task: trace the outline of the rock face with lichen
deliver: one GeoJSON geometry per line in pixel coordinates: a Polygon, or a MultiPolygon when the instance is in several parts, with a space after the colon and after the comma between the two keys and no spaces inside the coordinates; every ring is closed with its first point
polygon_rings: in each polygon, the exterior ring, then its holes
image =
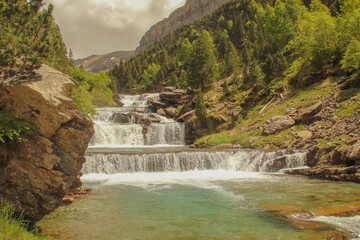
{"type": "MultiPolygon", "coordinates": [[[[31,220],[39,220],[44,216],[56,209],[67,192],[82,185],[80,180],[82,165],[85,161],[84,154],[94,131],[92,121],[77,110],[69,96],[69,91],[76,84],[72,79],[58,71],[47,66],[43,65],[28,81],[14,86],[0,86],[0,113],[15,112],[21,119],[25,119],[38,129],[36,135],[27,136],[27,142],[19,143],[9,160],[8,164],[0,169],[0,195],[14,204],[17,212],[24,213],[25,217],[31,220]]],[[[0,158],[3,157],[5,153],[0,153],[0,158]]]]}

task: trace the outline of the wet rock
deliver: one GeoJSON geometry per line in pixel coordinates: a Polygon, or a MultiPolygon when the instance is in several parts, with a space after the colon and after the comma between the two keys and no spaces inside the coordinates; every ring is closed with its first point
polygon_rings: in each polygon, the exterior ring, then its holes
{"type": "MultiPolygon", "coordinates": [[[[81,174],[82,165],[85,161],[84,154],[94,131],[92,121],[78,111],[69,97],[70,89],[75,86],[75,81],[58,71],[47,66],[43,65],[36,73],[33,79],[15,86],[0,86],[0,107],[3,112],[16,112],[20,118],[29,120],[33,126],[38,127],[38,133],[28,137],[28,141],[19,144],[17,150],[12,156],[7,166],[0,169],[0,195],[14,204],[17,213],[21,213],[30,220],[39,220],[43,217],[59,207],[65,194],[81,183],[78,178],[81,174]]],[[[0,157],[4,153],[0,152],[0,157]]]]}
{"type": "Polygon", "coordinates": [[[288,220],[302,220],[309,219],[313,217],[313,214],[302,209],[296,206],[287,205],[279,204],[266,203],[263,203],[259,204],[259,207],[271,213],[288,220]]]}
{"type": "Polygon", "coordinates": [[[177,109],[172,106],[168,107],[165,109],[166,114],[171,117],[175,117],[176,115],[176,111],[177,109]]]}
{"type": "Polygon", "coordinates": [[[116,95],[116,97],[115,102],[116,102],[118,107],[123,107],[124,105],[124,103],[123,103],[120,95],[116,95]]]}
{"type": "Polygon", "coordinates": [[[164,109],[162,108],[161,108],[157,110],[157,114],[161,115],[159,116],[164,116],[165,118],[166,114],[166,113],[164,109]]]}
{"type": "Polygon", "coordinates": [[[166,108],[168,105],[165,103],[158,100],[154,98],[148,98],[148,101],[147,102],[150,107],[154,109],[166,108]]]}
{"type": "Polygon", "coordinates": [[[131,115],[124,113],[114,113],[110,118],[109,120],[112,122],[117,123],[123,124],[124,123],[130,123],[131,121],[131,115]]]}
{"type": "Polygon", "coordinates": [[[277,133],[290,127],[294,125],[295,125],[295,120],[288,116],[281,116],[277,115],[279,116],[275,116],[269,119],[263,126],[264,131],[263,132],[264,135],[268,135],[272,134],[277,133]]]}
{"type": "Polygon", "coordinates": [[[181,105],[185,103],[187,99],[186,95],[183,95],[183,93],[169,92],[164,92],[160,93],[160,99],[165,102],[172,105],[181,105]]]}
{"type": "Polygon", "coordinates": [[[349,202],[337,204],[333,204],[330,206],[319,208],[312,212],[317,216],[331,216],[346,217],[358,215],[360,214],[360,201],[356,201],[358,202],[349,202]]]}
{"type": "MultiPolygon", "coordinates": [[[[301,237],[301,239],[308,240],[320,239],[323,240],[346,240],[350,239],[350,236],[348,236],[343,233],[336,231],[312,231],[312,232],[305,234],[301,237]]],[[[311,223],[313,223],[312,221],[311,223]]]]}
{"type": "Polygon", "coordinates": [[[338,181],[344,181],[351,182],[360,183],[360,166],[342,167],[341,166],[335,167],[332,165],[325,166],[319,165],[316,166],[308,169],[296,169],[286,170],[285,173],[295,175],[302,175],[307,176],[313,178],[329,180],[338,181]]]}
{"type": "Polygon", "coordinates": [[[315,104],[306,108],[305,108],[298,110],[298,115],[295,122],[305,124],[309,124],[315,121],[316,120],[315,115],[319,113],[323,108],[323,106],[322,102],[319,102],[315,104]]]}

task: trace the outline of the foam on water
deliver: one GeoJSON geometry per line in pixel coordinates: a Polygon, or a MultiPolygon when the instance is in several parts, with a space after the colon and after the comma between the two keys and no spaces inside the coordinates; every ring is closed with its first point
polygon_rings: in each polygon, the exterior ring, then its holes
{"type": "Polygon", "coordinates": [[[360,215],[352,217],[341,217],[325,216],[321,216],[313,218],[312,220],[323,222],[337,226],[341,228],[343,228],[353,233],[359,237],[360,239],[360,215]]]}
{"type": "Polygon", "coordinates": [[[221,181],[243,181],[260,180],[264,179],[269,180],[272,178],[271,176],[257,173],[222,170],[214,170],[198,171],[179,172],[161,172],[149,173],[145,172],[129,173],[121,173],[109,175],[105,174],[94,174],[84,175],[82,179],[84,183],[91,182],[100,182],[104,185],[120,185],[133,186],[145,188],[151,188],[155,185],[159,186],[178,185],[184,185],[197,187],[205,189],[220,189],[214,182],[221,181]]]}

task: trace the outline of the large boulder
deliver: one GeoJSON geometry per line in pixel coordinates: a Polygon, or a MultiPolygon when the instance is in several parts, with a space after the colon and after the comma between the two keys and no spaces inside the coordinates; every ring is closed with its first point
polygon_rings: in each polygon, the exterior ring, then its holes
{"type": "Polygon", "coordinates": [[[318,102],[318,103],[312,105],[308,107],[298,110],[298,115],[295,122],[305,124],[310,124],[316,120],[317,120],[315,116],[317,114],[323,109],[323,105],[322,102],[318,102]]]}
{"type": "Polygon", "coordinates": [[[180,105],[184,104],[187,100],[187,97],[185,91],[183,92],[164,92],[160,93],[160,98],[162,101],[167,103],[171,105],[180,105]]]}
{"type": "MultiPolygon", "coordinates": [[[[69,91],[76,83],[70,78],[62,73],[44,65],[26,82],[15,86],[0,86],[0,113],[7,113],[14,112],[22,119],[26,119],[37,128],[37,134],[28,136],[28,141],[18,144],[16,150],[10,156],[8,163],[0,168],[0,196],[13,203],[18,213],[23,213],[25,217],[31,220],[39,220],[60,206],[62,198],[71,190],[82,184],[78,177],[81,176],[82,165],[85,161],[84,154],[94,131],[92,121],[77,110],[69,96],[69,91]]],[[[4,157],[5,153],[0,151],[0,158],[4,157]]]]}
{"type": "Polygon", "coordinates": [[[277,115],[269,119],[263,126],[264,131],[262,132],[266,135],[274,134],[286,129],[294,125],[295,125],[295,120],[288,116],[281,116],[277,115]]]}

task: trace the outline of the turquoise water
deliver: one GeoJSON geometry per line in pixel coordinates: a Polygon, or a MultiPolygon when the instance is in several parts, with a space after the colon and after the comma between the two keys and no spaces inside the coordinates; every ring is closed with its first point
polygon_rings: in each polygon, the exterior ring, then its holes
{"type": "Polygon", "coordinates": [[[292,206],[311,212],[323,207],[360,200],[360,188],[359,184],[318,181],[295,177],[230,171],[205,171],[119,174],[113,175],[88,175],[83,178],[84,186],[93,188],[93,192],[88,197],[76,201],[70,206],[62,207],[39,223],[45,232],[59,239],[75,239],[79,240],[92,239],[105,239],[109,240],[122,239],[139,239],[143,240],[152,239],[162,240],[169,239],[266,239],[313,239],[319,233],[327,231],[353,232],[352,237],[358,237],[360,233],[360,220],[359,216],[348,218],[331,218],[327,217],[318,220],[331,223],[331,225],[322,225],[310,224],[310,228],[295,224],[267,211],[265,206],[292,206]]]}

